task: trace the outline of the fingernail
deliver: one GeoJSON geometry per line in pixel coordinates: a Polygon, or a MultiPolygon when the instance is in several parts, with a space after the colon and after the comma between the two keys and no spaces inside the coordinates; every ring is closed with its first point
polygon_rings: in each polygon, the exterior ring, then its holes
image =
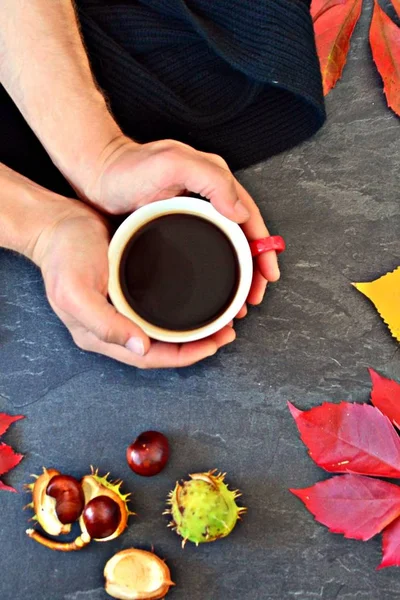
{"type": "Polygon", "coordinates": [[[244,204],[239,200],[238,199],[234,206],[234,210],[238,218],[244,220],[249,218],[250,214],[246,207],[245,208],[244,204]]]}
{"type": "Polygon", "coordinates": [[[128,350],[140,356],[144,356],[145,351],[144,348],[144,344],[141,338],[136,337],[132,337],[126,342],[125,346],[128,350]]]}

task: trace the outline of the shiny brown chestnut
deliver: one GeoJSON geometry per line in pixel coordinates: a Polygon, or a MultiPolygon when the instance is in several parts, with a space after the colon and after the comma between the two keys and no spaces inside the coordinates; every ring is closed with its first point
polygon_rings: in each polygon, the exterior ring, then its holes
{"type": "Polygon", "coordinates": [[[128,448],[126,453],[127,461],[131,469],[137,474],[147,477],[153,476],[161,472],[165,467],[169,458],[169,442],[165,435],[156,431],[147,431],[140,434],[128,448]]]}
{"type": "Polygon", "coordinates": [[[58,474],[51,478],[46,490],[46,494],[54,498],[56,502],[55,510],[59,520],[63,524],[69,524],[75,522],[80,516],[84,508],[85,500],[81,482],[71,476],[58,474]]]}
{"type": "Polygon", "coordinates": [[[82,514],[86,529],[91,538],[96,539],[103,539],[112,535],[117,529],[121,521],[121,511],[119,505],[109,496],[104,495],[95,497],[87,503],[82,514]]]}
{"type": "MultiPolygon", "coordinates": [[[[98,475],[98,471],[92,469],[92,474],[84,476],[82,480],[82,485],[85,497],[85,503],[87,506],[92,499],[103,496],[107,496],[119,506],[120,512],[120,520],[117,527],[113,533],[106,537],[98,538],[93,538],[99,542],[106,542],[116,538],[124,531],[127,526],[129,516],[135,514],[129,510],[128,504],[130,494],[122,494],[120,489],[122,482],[118,481],[113,482],[109,480],[107,475],[102,477],[98,475]]],[[[85,521],[82,513],[79,522],[83,534],[89,535],[86,526],[85,521]]]]}
{"type": "Polygon", "coordinates": [[[37,521],[46,533],[53,536],[57,536],[69,533],[71,529],[71,525],[61,523],[56,512],[56,500],[47,494],[47,488],[51,480],[56,476],[61,475],[58,470],[51,468],[49,469],[43,468],[43,473],[38,476],[34,475],[35,482],[26,485],[26,488],[32,492],[32,501],[24,508],[31,508],[35,513],[31,520],[37,521]]]}

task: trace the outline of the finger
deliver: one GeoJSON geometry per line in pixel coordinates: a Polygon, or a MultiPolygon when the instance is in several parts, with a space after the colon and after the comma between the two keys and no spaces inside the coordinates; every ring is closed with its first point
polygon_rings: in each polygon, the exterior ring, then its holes
{"type": "Polygon", "coordinates": [[[238,195],[234,177],[229,169],[221,167],[201,153],[197,153],[194,158],[179,161],[179,176],[182,180],[182,184],[189,190],[209,199],[215,208],[222,214],[235,222],[242,223],[248,219],[250,215],[247,207],[243,205],[238,195]]]}
{"type": "Polygon", "coordinates": [[[261,273],[257,267],[254,272],[253,279],[249,294],[247,300],[248,303],[252,305],[257,305],[261,303],[265,294],[265,291],[267,286],[267,282],[265,278],[261,273]]]}
{"type": "Polygon", "coordinates": [[[247,310],[247,306],[248,305],[244,304],[236,316],[237,319],[241,319],[245,317],[246,316],[248,311],[247,310]]]}
{"type": "Polygon", "coordinates": [[[99,340],[93,334],[88,333],[89,338],[86,345],[88,351],[99,353],[129,365],[141,368],[178,368],[192,365],[210,356],[214,355],[219,348],[231,342],[235,339],[236,335],[232,328],[227,327],[219,332],[203,340],[184,344],[171,344],[160,342],[152,342],[150,349],[145,357],[141,357],[135,356],[124,347],[113,344],[108,344],[99,340]]]}
{"type": "Polygon", "coordinates": [[[167,344],[160,342],[153,342],[151,350],[152,353],[140,360],[146,368],[179,368],[192,365],[216,353],[218,349],[234,341],[236,337],[235,331],[231,327],[226,327],[208,338],[194,342],[186,343],[179,345],[167,344]]]}
{"type": "Polygon", "coordinates": [[[139,356],[144,356],[148,351],[150,347],[150,341],[147,335],[134,323],[119,313],[115,309],[100,292],[87,288],[75,297],[68,307],[67,313],[85,330],[91,333],[100,341],[106,344],[116,344],[139,356]]]}
{"type": "Polygon", "coordinates": [[[151,350],[153,354],[142,359],[141,360],[146,368],[178,368],[192,365],[206,358],[215,354],[219,348],[233,342],[236,337],[235,331],[229,327],[225,328],[206,339],[179,345],[173,345],[160,342],[153,342],[151,350]]]}
{"type": "MultiPolygon", "coordinates": [[[[240,183],[236,181],[237,192],[242,202],[249,211],[250,217],[246,222],[242,224],[242,228],[246,236],[250,241],[266,237],[270,235],[260,212],[254,201],[250,195],[240,183]]],[[[270,251],[257,256],[256,261],[262,275],[269,281],[273,282],[278,280],[280,276],[278,261],[276,252],[270,251]]]]}
{"type": "Polygon", "coordinates": [[[236,333],[230,324],[218,332],[212,335],[211,337],[216,344],[218,349],[231,343],[236,339],[236,333]]]}

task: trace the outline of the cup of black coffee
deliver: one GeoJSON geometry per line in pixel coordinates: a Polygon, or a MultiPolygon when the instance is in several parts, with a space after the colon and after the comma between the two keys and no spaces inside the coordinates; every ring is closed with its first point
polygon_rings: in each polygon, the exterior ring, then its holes
{"type": "Polygon", "coordinates": [[[109,296],[117,310],[137,324],[153,339],[177,343],[194,341],[208,336],[220,330],[234,318],[246,300],[250,289],[253,273],[253,261],[249,244],[240,226],[224,217],[207,201],[186,197],[178,197],[152,203],[138,209],[123,222],[112,238],[109,249],[109,296]]]}

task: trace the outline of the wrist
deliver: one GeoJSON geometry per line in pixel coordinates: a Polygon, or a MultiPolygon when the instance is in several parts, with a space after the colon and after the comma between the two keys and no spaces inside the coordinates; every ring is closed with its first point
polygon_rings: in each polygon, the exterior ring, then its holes
{"type": "Polygon", "coordinates": [[[118,190],[127,173],[124,169],[111,172],[112,166],[118,164],[123,155],[129,156],[129,174],[131,175],[133,169],[140,150],[143,146],[126,136],[121,132],[112,138],[102,147],[98,147],[95,152],[90,155],[90,168],[85,171],[80,183],[79,194],[81,198],[98,208],[103,212],[115,214],[119,214],[122,212],[118,208],[119,195],[118,190]],[[112,181],[118,182],[113,194],[109,194],[108,186],[104,180],[107,173],[107,180],[109,180],[110,172],[112,181]]]}
{"type": "Polygon", "coordinates": [[[4,166],[0,164],[0,217],[2,225],[0,235],[0,246],[18,252],[34,262],[39,266],[40,262],[37,250],[39,239],[45,231],[49,230],[58,222],[72,212],[77,201],[59,196],[51,192],[4,166]]]}
{"type": "Polygon", "coordinates": [[[103,143],[86,149],[86,163],[89,167],[83,170],[79,182],[79,196],[86,201],[107,212],[107,207],[103,205],[101,198],[101,182],[102,176],[112,162],[116,161],[121,154],[125,153],[128,148],[134,151],[139,149],[142,145],[125,136],[120,129],[112,135],[103,138],[103,143]]]}
{"type": "Polygon", "coordinates": [[[104,99],[98,91],[98,95],[87,98],[74,113],[73,124],[69,127],[67,133],[62,127],[55,135],[50,133],[55,128],[49,127],[49,135],[45,136],[43,124],[41,134],[42,142],[55,165],[68,181],[82,199],[87,199],[85,191],[89,186],[94,174],[97,170],[104,154],[110,149],[119,144],[124,137],[120,128],[108,110],[104,99]]]}

